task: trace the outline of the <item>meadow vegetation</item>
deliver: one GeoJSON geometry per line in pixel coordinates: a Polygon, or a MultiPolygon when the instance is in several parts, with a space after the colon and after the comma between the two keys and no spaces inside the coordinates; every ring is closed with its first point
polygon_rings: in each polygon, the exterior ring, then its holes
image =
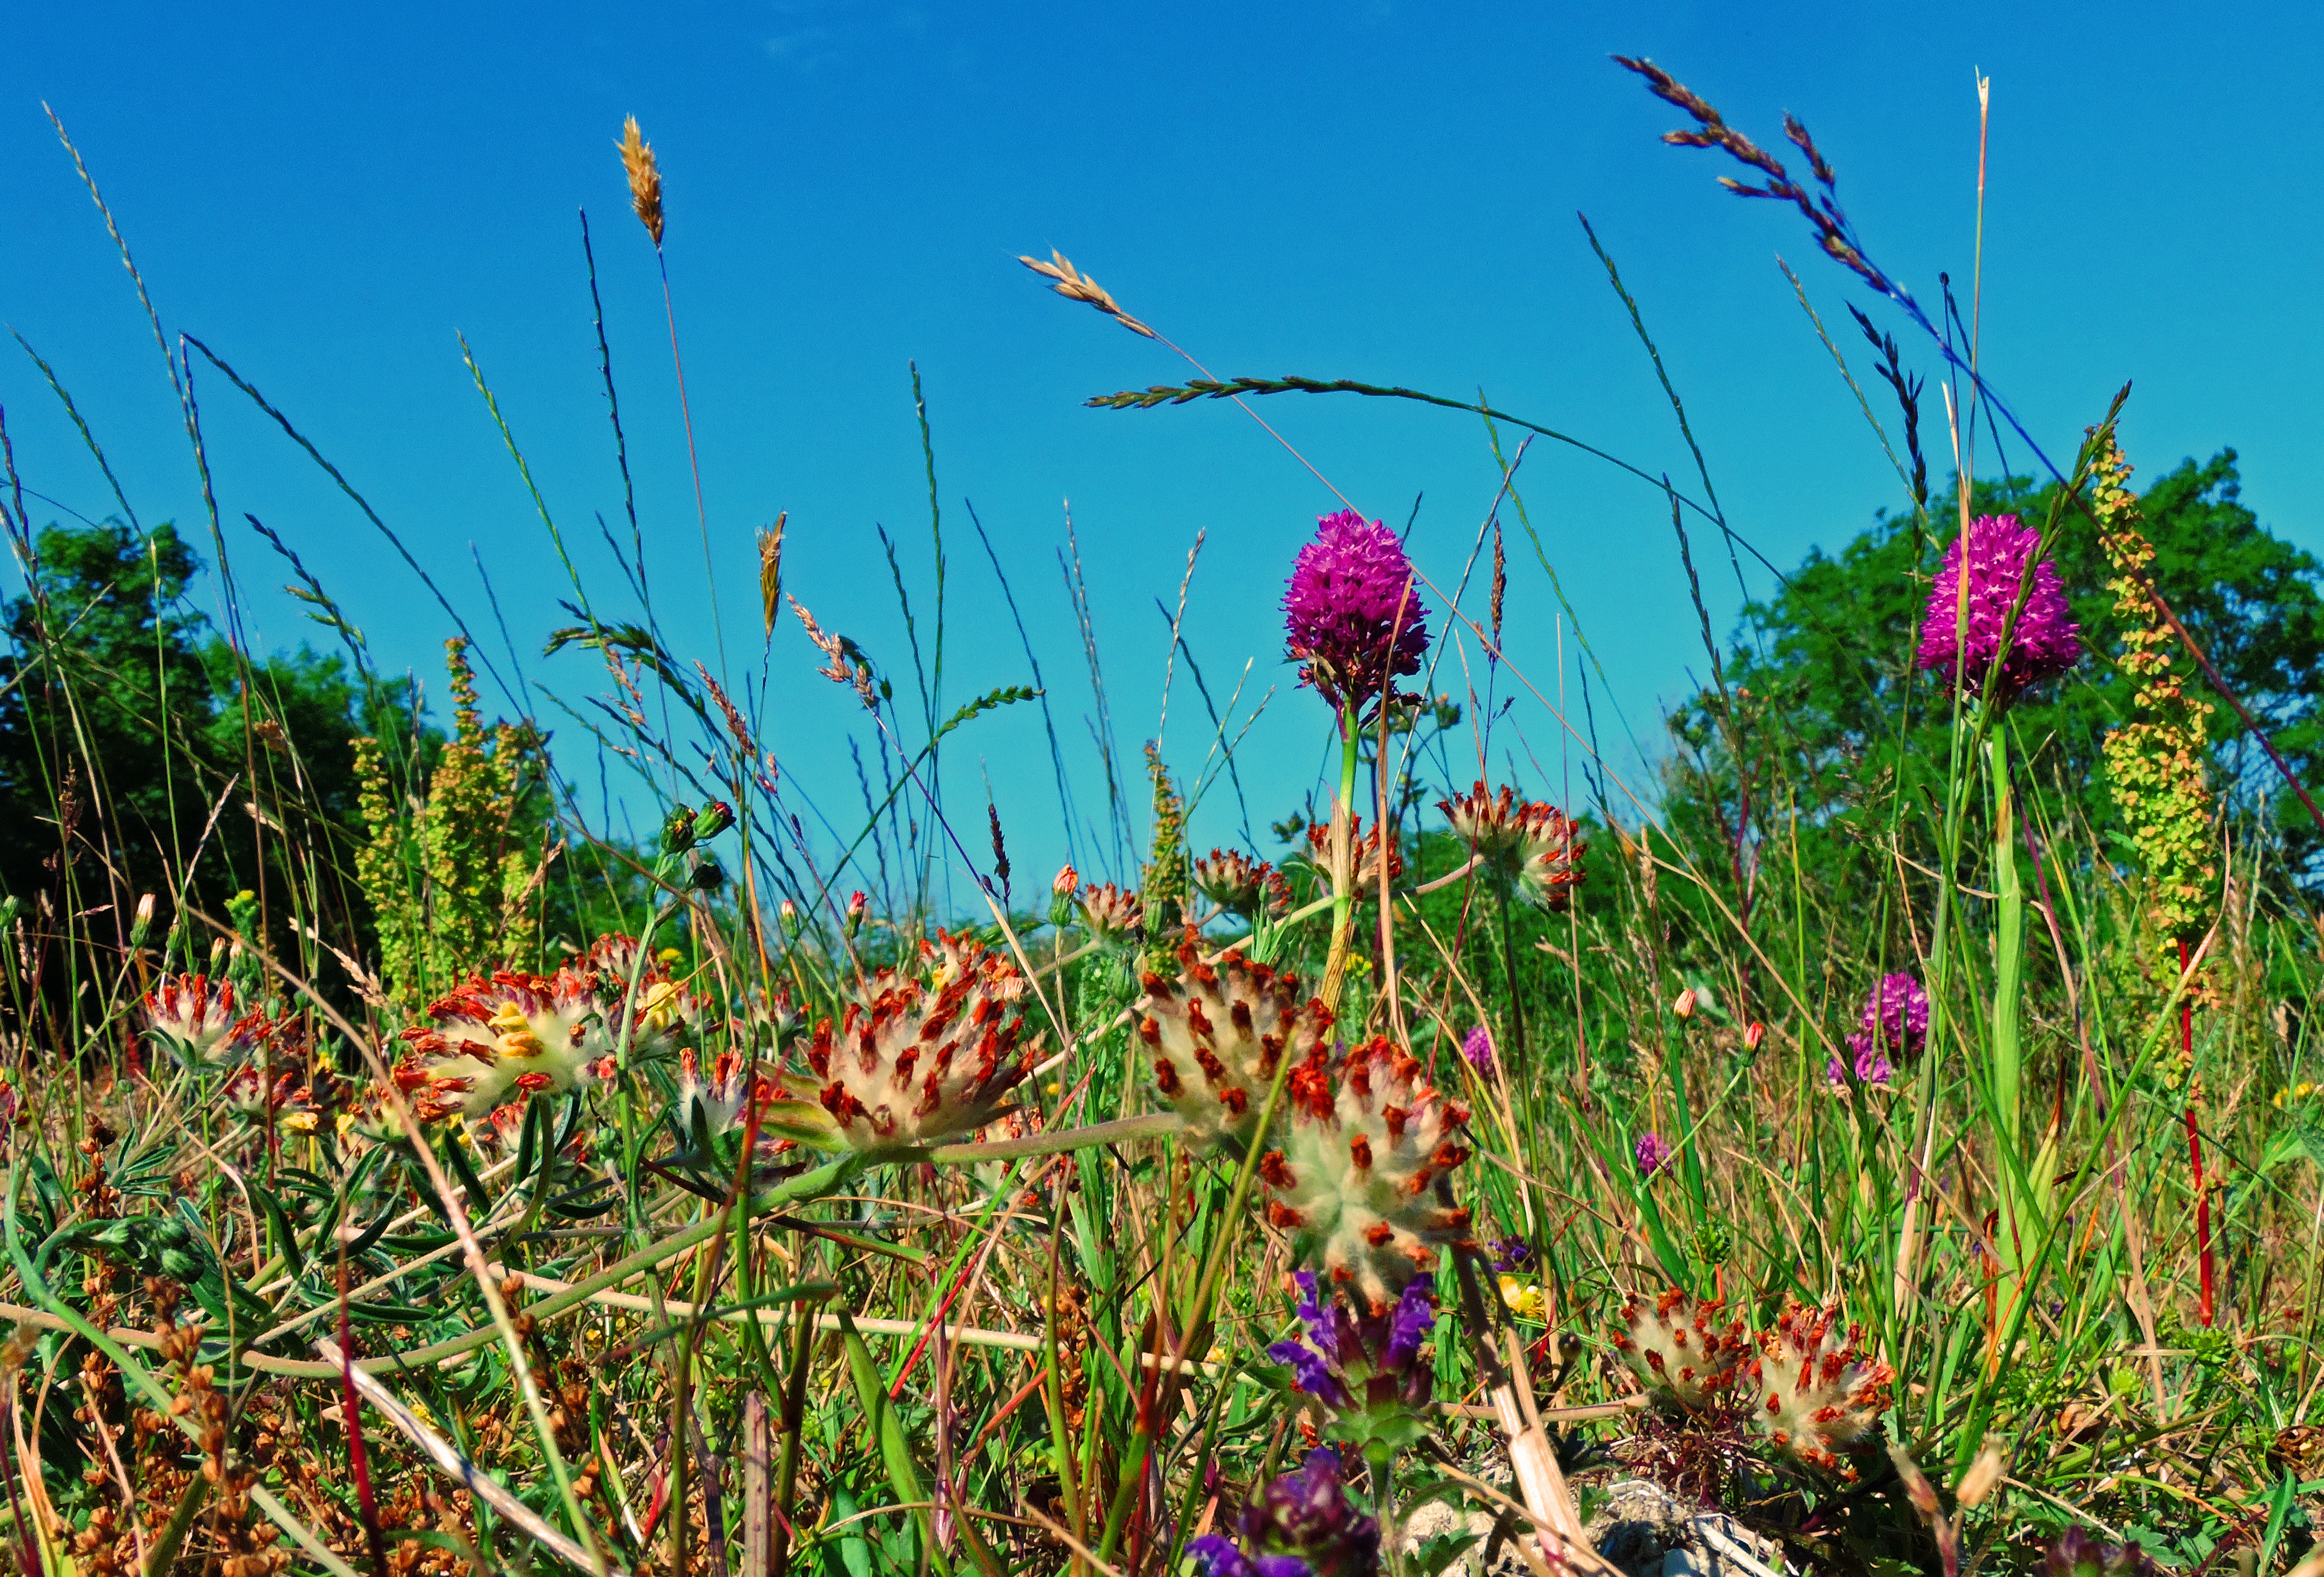
{"type": "MultiPolygon", "coordinates": [[[[1106,810],[1135,871],[1013,873],[1000,811],[937,793],[947,743],[1001,708],[1065,706],[1042,683],[946,695],[941,651],[870,652],[783,592],[779,523],[757,546],[768,669],[733,691],[628,587],[576,587],[576,624],[533,637],[603,659],[603,693],[565,718],[491,717],[475,676],[487,651],[444,609],[448,722],[374,666],[364,636],[285,543],[267,537],[338,651],[270,653],[191,610],[198,550],[171,523],[34,524],[11,449],[0,496],[21,576],[0,683],[0,1114],[6,1127],[0,1537],[31,1574],[796,1573],[1644,1572],[1711,1527],[1768,1571],[2323,1571],[2324,1071],[2307,1020],[2324,960],[2316,902],[2324,627],[2319,566],[2241,506],[2232,452],[2133,479],[2111,409],[2043,416],[2074,440],[2053,468],[1966,348],[1873,263],[1806,129],[1786,123],[1803,179],[1655,67],[1625,61],[1690,122],[1669,140],[1728,158],[1913,338],[1804,316],[1896,465],[1897,500],[1842,548],[1784,572],[1722,642],[1698,597],[1672,616],[1708,683],[1673,712],[1642,784],[1600,741],[1584,626],[1572,691],[1506,657],[1504,620],[1553,617],[1561,593],[1526,516],[1521,445],[1575,441],[1508,413],[1402,389],[1311,380],[1199,380],[1092,399],[1117,410],[1305,391],[1467,409],[1504,475],[1495,508],[1432,579],[1394,528],[1339,508],[1279,574],[1294,693],[1335,769],[1255,848],[1197,848],[1187,806],[1234,767],[1231,711],[1200,758],[1118,774],[1105,722],[1106,810]],[[860,827],[816,837],[785,797],[788,740],[763,674],[797,664],[777,627],[805,631],[875,751],[860,827]],[[635,765],[659,834],[623,840],[578,786],[607,752],[635,765]],[[1573,782],[1518,761],[1501,705],[1511,697],[1572,753],[1573,782]],[[1638,1522],[1642,1483],[1676,1512],[1638,1522]]],[[[1707,485],[1660,484],[1687,573],[1737,546],[1707,485]]],[[[621,148],[635,214],[659,252],[666,221],[657,160],[633,121],[621,148]]],[[[1160,337],[1057,255],[1026,261],[1067,299],[1160,337]]],[[[200,460],[192,357],[264,397],[196,340],[165,341],[200,460]]]]}

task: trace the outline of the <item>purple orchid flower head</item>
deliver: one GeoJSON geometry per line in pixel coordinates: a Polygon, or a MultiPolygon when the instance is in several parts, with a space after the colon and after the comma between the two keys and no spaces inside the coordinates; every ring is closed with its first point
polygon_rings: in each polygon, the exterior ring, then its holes
{"type": "Polygon", "coordinates": [[[1495,1060],[1495,1043],[1489,1030],[1481,1024],[1471,1029],[1462,1041],[1461,1049],[1462,1056],[1480,1075],[1489,1076],[1495,1060]]]}
{"type": "Polygon", "coordinates": [[[2079,637],[2054,564],[2046,558],[2035,563],[2022,610],[2016,606],[2027,564],[2040,549],[2040,534],[2013,515],[1976,518],[1968,528],[1966,617],[1962,605],[1963,540],[1954,537],[1932,583],[1917,656],[1918,666],[1944,677],[1957,671],[1968,693],[1980,693],[1998,656],[2000,700],[2007,700],[2030,685],[2070,669],[2080,655],[2079,637]],[[2014,609],[2018,613],[2006,656],[2001,645],[2014,609]]]}
{"type": "Polygon", "coordinates": [[[1674,1153],[1674,1148],[1657,1133],[1650,1132],[1639,1137],[1635,1145],[1635,1156],[1642,1177],[1651,1178],[1668,1166],[1674,1153]]]}
{"type": "Polygon", "coordinates": [[[1337,710],[1378,701],[1396,677],[1417,673],[1428,646],[1427,610],[1418,598],[1416,573],[1397,535],[1378,521],[1367,522],[1351,509],[1320,518],[1316,536],[1297,555],[1284,601],[1288,656],[1301,664],[1301,678],[1337,710]]]}
{"type": "Polygon", "coordinates": [[[1881,978],[1867,1000],[1861,1013],[1861,1030],[1867,1039],[1875,1041],[1885,1050],[1908,1055],[1918,1051],[1925,1042],[1930,1015],[1929,995],[1917,978],[1907,973],[1888,973],[1881,978]]]}
{"type": "Polygon", "coordinates": [[[1302,1468],[1278,1476],[1245,1504],[1235,1518],[1233,1535],[1211,1534],[1188,1542],[1187,1554],[1202,1563],[1206,1577],[1373,1577],[1379,1570],[1379,1529],[1375,1519],[1362,1515],[1349,1499],[1338,1452],[1327,1447],[1311,1452],[1302,1468]]]}
{"type": "MultiPolygon", "coordinates": [[[[1853,1066],[1856,1082],[1869,1089],[1886,1090],[1891,1087],[1895,1076],[1894,1066],[1883,1052],[1881,1044],[1868,1030],[1849,1035],[1846,1041],[1853,1066]]],[[[1847,1068],[1839,1055],[1829,1058],[1826,1071],[1827,1085],[1832,1092],[1845,1097],[1851,1088],[1847,1068]]]]}

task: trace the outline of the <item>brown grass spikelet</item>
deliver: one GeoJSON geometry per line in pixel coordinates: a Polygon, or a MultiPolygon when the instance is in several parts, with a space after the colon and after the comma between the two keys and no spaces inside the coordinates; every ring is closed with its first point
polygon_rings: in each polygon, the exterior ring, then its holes
{"type": "Polygon", "coordinates": [[[662,245],[664,225],[661,181],[653,148],[642,137],[641,129],[634,115],[625,118],[622,139],[618,143],[632,197],[633,209],[658,249],[662,245]]]}
{"type": "Polygon", "coordinates": [[[770,641],[773,628],[779,610],[780,564],[787,511],[782,511],[772,527],[762,529],[758,536],[760,564],[760,586],[766,637],[770,641]]]}
{"type": "Polygon", "coordinates": [[[830,661],[816,673],[835,682],[851,685],[868,710],[877,711],[878,700],[872,666],[853,641],[840,634],[825,632],[809,611],[794,598],[788,600],[812,642],[830,661]]]}
{"type": "Polygon", "coordinates": [[[1054,291],[1070,299],[1084,302],[1111,316],[1130,331],[1146,337],[1159,338],[1155,331],[1126,312],[1103,288],[1093,279],[1079,272],[1069,260],[1053,248],[1051,262],[1019,255],[1019,261],[1037,273],[1053,281],[1054,291]]]}

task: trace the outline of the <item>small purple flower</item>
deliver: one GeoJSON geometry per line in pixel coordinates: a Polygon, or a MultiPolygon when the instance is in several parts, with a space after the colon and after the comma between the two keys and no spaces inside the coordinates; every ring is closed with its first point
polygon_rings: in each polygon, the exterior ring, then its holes
{"type": "Polygon", "coordinates": [[[1391,1316],[1389,1334],[1381,1367],[1388,1371],[1409,1371],[1425,1336],[1434,1327],[1435,1314],[1433,1298],[1433,1276],[1424,1272],[1406,1287],[1391,1316]]]}
{"type": "MultiPolygon", "coordinates": [[[[1961,540],[1955,537],[1933,582],[1917,656],[1919,667],[1949,676],[1959,666],[1963,688],[1978,694],[2001,647],[2004,630],[2017,600],[2026,564],[2039,548],[2039,533],[2011,516],[1976,518],[1968,531],[1969,574],[1965,632],[1961,616],[1961,540]]],[[[2036,564],[1999,674],[2003,699],[2071,667],[2080,656],[2079,628],[2072,621],[2054,563],[2045,558],[2036,564]]]]}
{"type": "Polygon", "coordinates": [[[1236,1515],[1234,1536],[1213,1533],[1188,1542],[1187,1554],[1203,1563],[1206,1577],[1371,1577],[1379,1571],[1379,1533],[1377,1521],[1360,1513],[1347,1497],[1337,1452],[1321,1447],[1309,1454],[1303,1468],[1274,1479],[1236,1515]]]}
{"type": "Polygon", "coordinates": [[[1433,1391],[1434,1369],[1419,1362],[1421,1348],[1436,1318],[1433,1276],[1422,1272],[1406,1287],[1396,1303],[1359,1316],[1325,1291],[1313,1271],[1294,1273],[1305,1297],[1296,1306],[1305,1338],[1281,1341],[1268,1348],[1268,1357],[1292,1369],[1295,1387],[1318,1399],[1331,1415],[1328,1436],[1360,1445],[1378,1437],[1403,1444],[1402,1434],[1433,1391]]]}
{"type": "MultiPolygon", "coordinates": [[[[1894,1068],[1868,1030],[1848,1036],[1846,1045],[1852,1055],[1856,1081],[1871,1089],[1883,1090],[1890,1088],[1895,1074],[1894,1068]]],[[[1848,1073],[1840,1058],[1836,1055],[1828,1059],[1826,1074],[1828,1084],[1836,1095],[1847,1096],[1850,1087],[1848,1073]]]]}
{"type": "Polygon", "coordinates": [[[1931,1013],[1928,994],[1918,980],[1908,973],[1889,973],[1881,978],[1861,1010],[1861,1028],[1867,1038],[1876,1037],[1884,1049],[1909,1055],[1919,1050],[1924,1043],[1931,1013]]]}
{"type": "Polygon", "coordinates": [[[1650,1132],[1639,1137],[1635,1145],[1636,1160],[1642,1176],[1651,1178],[1669,1164],[1674,1152],[1672,1146],[1656,1133],[1650,1132]]]}
{"type": "Polygon", "coordinates": [[[1495,1044],[1490,1031],[1481,1024],[1473,1028],[1463,1040],[1461,1050],[1463,1057],[1480,1075],[1489,1076],[1495,1059],[1495,1044]]]}
{"type": "Polygon", "coordinates": [[[1428,646],[1427,610],[1418,598],[1415,572],[1397,536],[1378,521],[1368,523],[1351,509],[1320,518],[1316,537],[1299,551],[1284,601],[1288,656],[1302,664],[1301,678],[1335,708],[1374,701],[1395,677],[1416,673],[1428,646]]]}
{"type": "Polygon", "coordinates": [[[1510,1237],[1495,1241],[1489,1245],[1494,1257],[1493,1262],[1496,1271],[1505,1273],[1517,1271],[1531,1261],[1534,1253],[1530,1244],[1521,1238],[1510,1237]]]}
{"type": "Polygon", "coordinates": [[[1326,1407],[1342,1409],[1349,1405],[1350,1397],[1324,1355],[1294,1339],[1275,1343],[1267,1349],[1268,1357],[1294,1370],[1295,1388],[1323,1401],[1326,1407]]]}

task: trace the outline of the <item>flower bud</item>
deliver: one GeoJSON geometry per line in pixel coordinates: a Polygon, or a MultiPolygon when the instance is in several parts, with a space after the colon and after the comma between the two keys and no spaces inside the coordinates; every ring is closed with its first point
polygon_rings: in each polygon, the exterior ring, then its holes
{"type": "Polygon", "coordinates": [[[155,894],[149,893],[142,896],[134,912],[128,946],[133,952],[143,947],[148,936],[153,917],[156,901],[155,894]]]}
{"type": "Polygon", "coordinates": [[[1681,992],[1673,1004],[1673,1012],[1682,1020],[1691,1018],[1695,1011],[1698,1000],[1698,993],[1693,987],[1688,987],[1681,992]]]}
{"type": "Polygon", "coordinates": [[[1062,866],[1053,880],[1050,916],[1052,924],[1061,929],[1070,923],[1075,913],[1074,897],[1080,884],[1079,874],[1069,862],[1062,866]]]}
{"type": "Polygon", "coordinates": [[[696,813],[690,806],[678,805],[671,810],[664,821],[661,833],[661,848],[664,853],[674,855],[691,848],[696,839],[696,813]]]}
{"type": "Polygon", "coordinates": [[[1746,1049],[1755,1051],[1761,1046],[1766,1033],[1766,1027],[1764,1022],[1754,1021],[1748,1025],[1743,1037],[1746,1049]]]}
{"type": "Polygon", "coordinates": [[[860,931],[867,913],[868,903],[865,894],[860,890],[853,892],[846,907],[844,923],[846,935],[852,940],[860,931]]]}
{"type": "Polygon", "coordinates": [[[725,874],[716,859],[706,856],[699,858],[689,872],[689,883],[697,891],[715,893],[722,888],[725,881],[725,874]]]}
{"type": "Polygon", "coordinates": [[[802,931],[802,924],[794,902],[788,897],[781,901],[779,912],[779,923],[785,936],[795,940],[802,931]]]}
{"type": "Polygon", "coordinates": [[[695,831],[697,839],[714,837],[732,827],[736,820],[735,812],[731,804],[722,801],[713,801],[704,808],[696,821],[695,831]]]}

